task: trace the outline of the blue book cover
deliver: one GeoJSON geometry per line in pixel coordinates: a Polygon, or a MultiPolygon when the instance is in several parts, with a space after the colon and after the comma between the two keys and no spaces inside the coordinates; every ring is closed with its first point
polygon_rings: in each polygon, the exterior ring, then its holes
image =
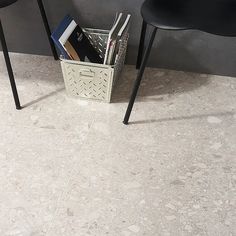
{"type": "Polygon", "coordinates": [[[59,25],[52,34],[51,37],[60,51],[62,55],[63,55],[65,59],[70,59],[69,55],[68,54],[64,48],[59,41],[60,38],[65,31],[73,20],[70,15],[66,15],[65,17],[59,25]]]}

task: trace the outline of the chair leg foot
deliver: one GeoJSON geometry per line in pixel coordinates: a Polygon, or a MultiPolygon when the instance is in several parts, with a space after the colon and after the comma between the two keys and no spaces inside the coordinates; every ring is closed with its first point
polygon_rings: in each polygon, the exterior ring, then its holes
{"type": "Polygon", "coordinates": [[[149,43],[145,52],[145,54],[142,60],[141,66],[137,76],[137,78],[135,82],[131,96],[124,119],[123,123],[126,125],[128,124],[129,120],[132,110],[140,85],[147,62],[147,60],[148,60],[155,36],[156,34],[157,28],[154,28],[150,39],[149,43]]]}
{"type": "Polygon", "coordinates": [[[147,27],[147,23],[143,20],[141,33],[139,47],[137,61],[136,65],[136,69],[140,69],[141,64],[142,60],[144,47],[145,43],[145,39],[147,27]]]}
{"type": "Polygon", "coordinates": [[[10,82],[13,95],[15,103],[16,109],[19,110],[21,109],[21,107],[18,94],[16,85],[12,68],[9,55],[7,46],[6,42],[2,25],[1,20],[0,21],[0,39],[4,56],[8,73],[10,82]]]}
{"type": "Polygon", "coordinates": [[[124,120],[123,123],[124,125],[128,125],[128,121],[126,120],[124,120]]]}
{"type": "Polygon", "coordinates": [[[53,55],[55,60],[58,60],[59,58],[53,41],[51,38],[51,32],[47,17],[44,6],[42,0],[37,0],[37,1],[40,11],[43,21],[44,25],[47,35],[50,45],[51,49],[53,55]]]}

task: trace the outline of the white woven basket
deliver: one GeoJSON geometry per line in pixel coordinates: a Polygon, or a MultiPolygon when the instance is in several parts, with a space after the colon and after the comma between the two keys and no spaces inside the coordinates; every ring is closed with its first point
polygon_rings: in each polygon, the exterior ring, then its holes
{"type": "MultiPolygon", "coordinates": [[[[121,45],[119,50],[118,57],[116,64],[111,66],[109,65],[98,64],[71,60],[66,60],[61,57],[61,64],[66,90],[69,95],[75,96],[83,98],[94,99],[109,102],[111,101],[112,90],[123,69],[126,54],[128,38],[128,32],[122,39],[121,45]]],[[[90,29],[87,28],[83,30],[87,35],[93,45],[100,54],[104,57],[105,52],[108,38],[109,31],[104,30],[90,29]]]]}

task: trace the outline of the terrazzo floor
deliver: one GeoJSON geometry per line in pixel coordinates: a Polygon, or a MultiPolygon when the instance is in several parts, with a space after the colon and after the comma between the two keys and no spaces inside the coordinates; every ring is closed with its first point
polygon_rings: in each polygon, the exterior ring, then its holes
{"type": "Polygon", "coordinates": [[[18,54],[11,54],[21,100],[25,108],[21,111],[15,111],[4,61],[0,53],[0,130],[1,134],[0,145],[0,236],[155,236],[206,236],[236,236],[236,170],[235,166],[236,142],[236,78],[154,69],[147,69],[129,126],[124,126],[122,122],[132,84],[137,73],[133,66],[127,66],[114,91],[113,103],[109,104],[69,98],[65,92],[59,63],[48,57],[18,54]]]}

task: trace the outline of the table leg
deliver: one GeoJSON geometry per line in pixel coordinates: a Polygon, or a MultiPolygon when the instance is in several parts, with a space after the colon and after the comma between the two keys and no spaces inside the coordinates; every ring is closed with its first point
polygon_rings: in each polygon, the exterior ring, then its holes
{"type": "Polygon", "coordinates": [[[37,0],[37,1],[40,11],[43,21],[44,25],[48,38],[52,52],[55,60],[58,60],[58,56],[53,40],[51,38],[51,32],[50,28],[46,14],[44,6],[42,0],[37,0]]]}
{"type": "Polygon", "coordinates": [[[141,82],[145,69],[149,56],[157,30],[157,29],[155,26],[152,32],[151,37],[149,41],[149,43],[147,47],[143,58],[142,59],[141,66],[138,73],[137,78],[134,84],[133,90],[131,96],[128,107],[127,108],[123,123],[126,125],[128,124],[129,120],[133,107],[135,101],[139,88],[141,82]]]}
{"type": "Polygon", "coordinates": [[[16,108],[18,110],[22,109],[21,108],[21,107],[19,99],[17,90],[16,85],[12,68],[9,55],[7,46],[4,34],[2,25],[0,19],[0,39],[4,56],[7,68],[10,81],[11,86],[14,99],[16,108]]]}

